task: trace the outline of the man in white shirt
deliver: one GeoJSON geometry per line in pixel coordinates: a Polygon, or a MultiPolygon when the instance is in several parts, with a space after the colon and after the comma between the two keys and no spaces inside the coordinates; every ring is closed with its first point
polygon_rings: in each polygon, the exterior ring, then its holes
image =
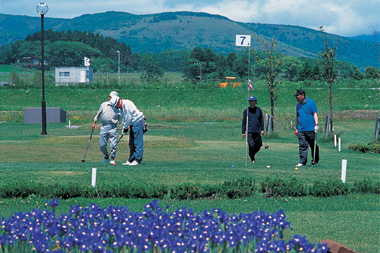
{"type": "MultiPolygon", "coordinates": [[[[101,122],[102,120],[102,125],[100,129],[100,137],[99,141],[100,149],[104,155],[103,164],[107,164],[109,161],[112,165],[116,165],[115,159],[117,150],[117,145],[116,145],[118,137],[117,128],[117,124],[120,123],[120,116],[118,113],[118,111],[113,109],[109,101],[106,101],[101,104],[99,109],[95,117],[94,116],[94,121],[92,125],[92,130],[94,130],[96,123],[100,116],[101,122]],[[111,148],[110,158],[108,152],[107,147],[108,140],[110,140],[110,150],[111,148]]],[[[118,92],[112,91],[109,96],[109,100],[113,96],[118,95],[118,92]]]]}
{"type": "Polygon", "coordinates": [[[123,119],[122,125],[123,129],[123,134],[125,134],[130,130],[129,138],[129,142],[130,154],[129,159],[121,165],[127,165],[132,166],[141,164],[143,157],[143,135],[146,130],[146,123],[145,118],[142,112],[140,112],[133,102],[129,100],[118,98],[120,97],[115,95],[111,97],[110,101],[112,108],[119,109],[119,113],[123,119]]]}

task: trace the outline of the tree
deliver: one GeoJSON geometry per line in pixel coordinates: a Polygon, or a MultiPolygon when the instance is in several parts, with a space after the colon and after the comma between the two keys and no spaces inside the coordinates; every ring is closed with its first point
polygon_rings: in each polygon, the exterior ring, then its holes
{"type": "Polygon", "coordinates": [[[320,68],[319,68],[318,64],[315,64],[313,70],[313,80],[320,80],[321,76],[320,68]]]}
{"type": "Polygon", "coordinates": [[[241,78],[242,78],[247,75],[247,70],[248,62],[246,58],[237,58],[237,59],[233,61],[232,66],[232,70],[235,74],[241,78]]]}
{"type": "MultiPolygon", "coordinates": [[[[256,34],[255,36],[260,44],[260,48],[264,54],[264,58],[260,59],[254,51],[253,53],[256,61],[259,62],[260,66],[266,73],[265,78],[267,83],[267,87],[270,95],[271,103],[271,111],[272,119],[274,119],[274,105],[276,98],[275,94],[277,83],[276,78],[280,72],[280,67],[285,56],[280,54],[275,51],[275,46],[278,39],[274,38],[270,42],[259,38],[256,34]]],[[[272,132],[274,129],[274,125],[272,121],[272,132]]]]}
{"type": "Polygon", "coordinates": [[[302,63],[299,59],[292,57],[290,57],[286,56],[285,58],[284,56],[283,62],[281,67],[281,71],[284,75],[284,78],[289,79],[287,80],[292,81],[296,78],[297,74],[299,68],[300,69],[302,63]]]}
{"type": "Polygon", "coordinates": [[[336,75],[335,70],[335,66],[337,54],[337,49],[338,43],[337,43],[332,47],[329,42],[327,36],[327,35],[324,31],[323,26],[321,26],[320,29],[321,32],[324,45],[324,51],[320,53],[322,60],[321,62],[323,74],[324,78],[327,80],[329,87],[329,101],[330,109],[329,116],[330,120],[329,121],[328,132],[332,132],[333,130],[333,118],[332,95],[332,86],[335,80],[336,75]]]}
{"type": "Polygon", "coordinates": [[[370,66],[365,69],[365,78],[370,79],[379,79],[380,77],[380,70],[376,68],[372,67],[371,68],[370,66]]]}
{"type": "Polygon", "coordinates": [[[158,78],[163,76],[164,75],[164,71],[159,66],[157,62],[157,61],[154,60],[152,56],[146,55],[144,55],[142,59],[142,69],[143,73],[142,73],[140,78],[147,82],[154,81],[158,81],[158,78]]]}
{"type": "Polygon", "coordinates": [[[310,63],[306,62],[301,70],[298,75],[298,80],[300,81],[311,80],[315,79],[312,77],[314,77],[312,69],[309,64],[310,63]]]}

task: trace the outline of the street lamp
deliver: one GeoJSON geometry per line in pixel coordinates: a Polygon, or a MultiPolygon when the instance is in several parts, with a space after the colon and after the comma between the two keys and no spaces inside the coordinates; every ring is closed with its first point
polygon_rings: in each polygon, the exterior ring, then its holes
{"type": "Polygon", "coordinates": [[[41,105],[42,115],[42,130],[41,135],[47,135],[46,128],[46,104],[45,100],[44,83],[44,15],[47,14],[47,13],[49,9],[46,3],[41,2],[37,5],[36,9],[37,13],[41,16],[41,59],[42,79],[42,101],[41,105]]]}
{"type": "Polygon", "coordinates": [[[118,55],[118,84],[120,87],[120,51],[119,50],[117,51],[118,55]]]}

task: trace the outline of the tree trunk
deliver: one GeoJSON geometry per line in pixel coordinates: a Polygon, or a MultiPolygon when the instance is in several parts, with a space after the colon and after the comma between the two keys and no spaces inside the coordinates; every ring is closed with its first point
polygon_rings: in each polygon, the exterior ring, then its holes
{"type": "Polygon", "coordinates": [[[332,100],[332,84],[331,75],[329,78],[329,103],[330,109],[329,113],[330,117],[330,122],[328,123],[330,123],[328,127],[329,127],[329,132],[332,133],[333,133],[333,117],[332,100]]]}
{"type": "Polygon", "coordinates": [[[272,120],[271,129],[273,133],[274,130],[274,99],[275,101],[274,97],[274,93],[272,89],[270,93],[271,97],[271,110],[272,120]]]}

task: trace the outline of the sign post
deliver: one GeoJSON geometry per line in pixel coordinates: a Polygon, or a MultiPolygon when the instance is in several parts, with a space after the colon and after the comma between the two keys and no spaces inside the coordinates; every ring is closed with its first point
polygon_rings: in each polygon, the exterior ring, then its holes
{"type": "Polygon", "coordinates": [[[241,47],[248,47],[248,79],[247,106],[246,128],[245,134],[246,144],[246,167],[248,164],[248,119],[248,110],[249,104],[248,100],[249,96],[249,92],[250,88],[253,90],[250,79],[250,53],[251,39],[251,35],[236,35],[235,45],[241,47]]]}

